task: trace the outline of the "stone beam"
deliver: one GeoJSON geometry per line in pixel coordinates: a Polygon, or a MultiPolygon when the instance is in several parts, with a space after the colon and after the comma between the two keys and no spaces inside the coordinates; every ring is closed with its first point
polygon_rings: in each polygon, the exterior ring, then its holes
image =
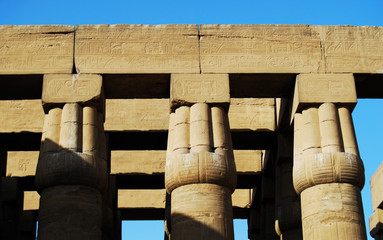
{"type": "MultiPolygon", "coordinates": [[[[148,150],[146,151],[111,151],[111,174],[164,174],[165,169],[166,151],[152,151],[148,150]]],[[[19,177],[34,176],[35,174],[39,153],[36,151],[8,151],[7,162],[7,168],[6,175],[9,177],[19,177]]],[[[234,150],[234,155],[238,174],[250,175],[259,174],[262,172],[264,163],[264,153],[260,150],[234,150]]]]}
{"type": "Polygon", "coordinates": [[[0,74],[33,74],[56,73],[71,73],[73,68],[74,30],[74,26],[46,25],[4,25],[0,27],[0,74]]]}
{"type": "MultiPolygon", "coordinates": [[[[120,210],[125,209],[156,209],[165,210],[165,206],[166,190],[164,189],[118,189],[118,207],[120,210]]],[[[232,201],[233,207],[243,209],[248,209],[251,205],[251,193],[250,189],[236,189],[232,196],[232,201]]],[[[24,203],[23,210],[38,210],[40,197],[36,191],[24,191],[24,203]]]]}
{"type": "Polygon", "coordinates": [[[155,26],[145,25],[78,25],[76,29],[75,46],[75,64],[78,73],[199,73],[198,25],[159,25],[155,26]]]}
{"type": "Polygon", "coordinates": [[[201,73],[332,73],[336,72],[341,73],[347,72],[352,73],[382,73],[383,55],[382,57],[383,46],[382,42],[383,36],[383,27],[327,26],[288,25],[200,25],[201,73]]]}
{"type": "MultiPolygon", "coordinates": [[[[106,119],[104,127],[106,131],[136,131],[159,130],[168,130],[169,108],[169,99],[106,99],[106,119]]],[[[232,130],[275,131],[275,100],[272,98],[231,98],[231,105],[229,111],[229,117],[230,125],[232,130]]],[[[44,120],[44,112],[41,104],[41,100],[2,100],[0,104],[0,133],[23,132],[23,131],[32,132],[41,132],[44,120]],[[20,116],[30,116],[28,118],[20,116]]]]}
{"type": "Polygon", "coordinates": [[[370,180],[371,193],[372,205],[372,209],[374,210],[380,208],[378,209],[383,209],[383,191],[380,189],[382,189],[383,181],[383,165],[382,163],[373,175],[370,180]]]}

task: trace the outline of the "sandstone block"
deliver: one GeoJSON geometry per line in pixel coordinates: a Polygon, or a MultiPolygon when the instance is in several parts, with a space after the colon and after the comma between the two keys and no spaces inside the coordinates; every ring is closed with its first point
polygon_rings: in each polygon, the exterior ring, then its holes
{"type": "Polygon", "coordinates": [[[245,129],[255,131],[257,130],[262,131],[274,131],[276,126],[275,121],[275,100],[272,98],[231,98],[230,101],[231,101],[228,115],[231,129],[245,129]]]}
{"type": "Polygon", "coordinates": [[[249,189],[236,189],[232,195],[232,203],[233,207],[244,208],[250,208],[252,202],[251,197],[251,190],[249,189]]]}
{"type": "Polygon", "coordinates": [[[111,151],[111,174],[124,174],[128,173],[147,174],[164,174],[165,168],[166,155],[166,151],[157,151],[153,150],[151,151],[111,151]]]}
{"type": "Polygon", "coordinates": [[[7,163],[6,176],[9,177],[17,177],[34,176],[36,172],[36,168],[39,154],[39,152],[35,151],[8,151],[7,154],[7,163]]]}
{"type": "Polygon", "coordinates": [[[118,208],[157,208],[164,209],[166,200],[166,189],[149,189],[118,189],[118,208]]]}
{"type": "Polygon", "coordinates": [[[208,103],[230,103],[230,97],[229,76],[226,74],[171,74],[171,97],[170,101],[173,108],[186,103],[199,103],[203,102],[208,103]]]}
{"type": "Polygon", "coordinates": [[[325,67],[326,72],[333,72],[374,73],[383,73],[383,27],[367,26],[310,26],[311,28],[320,33],[322,46],[324,51],[325,67]]]}
{"type": "Polygon", "coordinates": [[[44,119],[44,113],[43,109],[41,105],[41,100],[2,100],[0,103],[0,131],[5,133],[10,132],[20,132],[24,131],[35,132],[41,132],[43,127],[44,119]]]}
{"type": "MultiPolygon", "coordinates": [[[[166,157],[166,151],[148,150],[139,151],[113,150],[111,153],[111,167],[110,174],[164,174],[166,157]]],[[[34,176],[38,160],[39,152],[35,151],[8,151],[6,177],[19,177],[34,176]]],[[[242,174],[258,174],[262,172],[263,160],[263,154],[261,150],[234,150],[234,156],[236,165],[237,173],[242,174]]]]}
{"type": "Polygon", "coordinates": [[[383,210],[381,209],[375,209],[373,213],[370,217],[369,219],[369,223],[370,233],[373,237],[378,234],[381,234],[383,229],[383,210]]]}
{"type": "Polygon", "coordinates": [[[82,74],[48,74],[44,75],[42,99],[44,107],[46,105],[57,103],[58,104],[81,102],[88,102],[94,100],[99,100],[102,96],[102,78],[100,75],[82,74]]]}
{"type": "Polygon", "coordinates": [[[371,191],[372,207],[373,210],[379,209],[383,209],[383,193],[382,189],[383,179],[383,165],[382,163],[373,175],[370,180],[371,191]]]}
{"type": "Polygon", "coordinates": [[[54,73],[71,73],[73,66],[74,32],[74,26],[44,25],[4,25],[0,27],[0,74],[31,74],[54,73]]]}
{"type": "Polygon", "coordinates": [[[292,117],[293,117],[295,113],[301,111],[303,107],[310,105],[318,105],[322,103],[329,102],[353,107],[356,105],[357,99],[355,84],[353,74],[299,74],[297,77],[295,87],[293,100],[292,117]]]}
{"type": "Polygon", "coordinates": [[[78,25],[76,31],[75,58],[76,69],[78,73],[199,73],[198,25],[159,25],[155,26],[145,25],[78,25]]]}
{"type": "Polygon", "coordinates": [[[316,72],[323,64],[319,33],[310,28],[308,25],[200,25],[201,70],[203,73],[289,73],[316,72]]]}
{"type": "Polygon", "coordinates": [[[105,130],[110,131],[114,131],[137,130],[141,131],[150,130],[167,130],[168,126],[169,112],[169,99],[106,99],[106,118],[104,126],[105,130]]]}
{"type": "Polygon", "coordinates": [[[38,210],[39,208],[40,199],[40,195],[35,191],[24,191],[24,195],[23,208],[24,211],[31,210],[38,210]]]}
{"type": "MultiPolygon", "coordinates": [[[[140,131],[153,130],[167,130],[169,117],[169,99],[106,99],[106,117],[104,127],[106,131],[123,131],[136,130],[140,131]]],[[[231,129],[241,130],[264,131],[275,131],[275,119],[274,121],[275,108],[273,99],[253,98],[242,99],[232,98],[229,113],[229,120],[231,129]]],[[[43,127],[44,119],[44,112],[41,104],[41,100],[4,100],[0,102],[0,110],[2,113],[0,116],[0,131],[5,133],[26,131],[31,132],[41,132],[43,127]]]]}

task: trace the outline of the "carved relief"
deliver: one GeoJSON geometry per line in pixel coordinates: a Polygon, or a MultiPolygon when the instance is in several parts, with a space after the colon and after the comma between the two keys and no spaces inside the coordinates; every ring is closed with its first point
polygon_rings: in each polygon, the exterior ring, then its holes
{"type": "Polygon", "coordinates": [[[171,73],[176,72],[195,73],[199,72],[198,43],[198,29],[197,25],[160,25],[156,26],[142,25],[84,25],[78,27],[76,31],[76,53],[75,60],[78,71],[84,73],[135,73],[139,72],[150,73],[171,73]]]}
{"type": "Polygon", "coordinates": [[[43,94],[42,98],[43,102],[55,103],[76,102],[88,101],[98,97],[101,95],[101,90],[102,80],[101,76],[97,75],[86,75],[67,74],[63,75],[44,75],[43,94]]]}

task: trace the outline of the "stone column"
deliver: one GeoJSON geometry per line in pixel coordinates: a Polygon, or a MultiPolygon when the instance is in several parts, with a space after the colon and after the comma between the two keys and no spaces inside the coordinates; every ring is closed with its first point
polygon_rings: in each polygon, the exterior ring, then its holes
{"type": "Polygon", "coordinates": [[[165,183],[167,191],[171,196],[171,240],[206,239],[225,240],[234,239],[231,195],[236,187],[236,171],[231,141],[230,129],[227,112],[230,99],[229,92],[229,80],[227,74],[212,74],[208,75],[190,74],[173,74],[171,80],[171,103],[174,110],[170,116],[168,148],[165,175],[165,183]]]}
{"type": "Polygon", "coordinates": [[[297,77],[295,89],[293,106],[294,122],[294,157],[293,178],[295,191],[301,196],[302,222],[303,239],[317,240],[322,239],[366,239],[366,233],[360,192],[364,184],[364,167],[359,154],[352,122],[351,111],[357,100],[354,81],[352,74],[302,74],[297,77]]]}
{"type": "Polygon", "coordinates": [[[37,189],[41,197],[40,199],[38,239],[43,240],[48,239],[69,240],[102,239],[102,193],[107,185],[107,171],[105,143],[105,137],[103,128],[104,116],[104,101],[102,87],[102,78],[98,75],[89,75],[53,74],[44,76],[42,101],[46,115],[45,119],[40,152],[35,181],[37,189]]]}
{"type": "Polygon", "coordinates": [[[275,200],[276,204],[275,209],[275,229],[281,240],[298,240],[302,239],[301,215],[300,200],[299,195],[295,192],[293,184],[293,136],[289,133],[280,133],[278,136],[278,149],[277,160],[275,168],[276,175],[275,200]]]}

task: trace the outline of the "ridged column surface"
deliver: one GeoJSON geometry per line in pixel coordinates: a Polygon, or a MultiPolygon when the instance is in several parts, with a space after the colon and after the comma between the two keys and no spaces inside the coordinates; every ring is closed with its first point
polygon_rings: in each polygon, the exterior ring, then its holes
{"type": "Polygon", "coordinates": [[[172,240],[189,239],[234,239],[231,196],[236,186],[236,171],[233,154],[227,110],[219,106],[211,106],[205,103],[197,103],[190,106],[181,106],[171,113],[170,120],[168,144],[165,177],[165,183],[167,191],[171,196],[171,231],[170,235],[172,240]]]}
{"type": "Polygon", "coordinates": [[[366,235],[363,211],[360,192],[364,184],[364,167],[360,158],[352,122],[351,111],[345,107],[338,107],[332,103],[324,103],[317,107],[310,107],[305,109],[300,113],[295,113],[294,124],[295,131],[294,148],[294,161],[293,174],[294,188],[301,197],[302,225],[303,239],[323,240],[328,239],[366,239],[366,235]]]}
{"type": "Polygon", "coordinates": [[[107,191],[108,181],[105,138],[103,126],[104,116],[102,89],[100,76],[53,75],[44,77],[43,98],[44,109],[46,114],[35,180],[36,187],[41,197],[38,219],[38,240],[45,240],[57,239],[62,240],[88,240],[102,239],[103,231],[107,225],[103,219],[107,218],[106,200],[105,195],[107,191]],[[64,88],[71,84],[67,92],[59,93],[52,93],[59,86],[64,88]],[[82,89],[82,84],[91,84],[86,88],[82,89]],[[99,91],[95,93],[91,91],[98,86],[99,91]]]}

